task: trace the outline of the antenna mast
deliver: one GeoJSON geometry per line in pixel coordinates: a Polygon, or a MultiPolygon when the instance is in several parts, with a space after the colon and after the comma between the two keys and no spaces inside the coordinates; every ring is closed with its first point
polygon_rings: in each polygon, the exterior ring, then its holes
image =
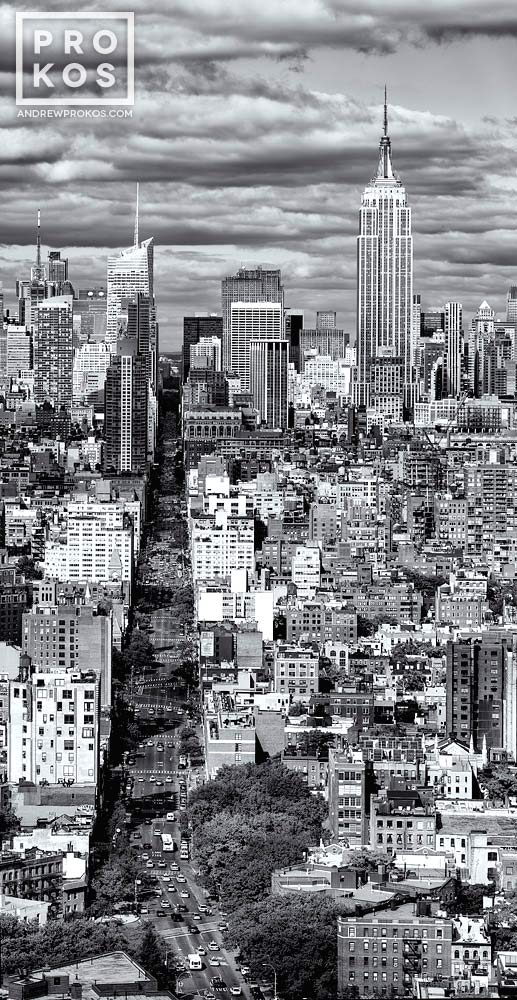
{"type": "Polygon", "coordinates": [[[136,207],[135,214],[134,237],[134,245],[136,248],[139,244],[139,183],[137,180],[136,185],[136,207]]]}

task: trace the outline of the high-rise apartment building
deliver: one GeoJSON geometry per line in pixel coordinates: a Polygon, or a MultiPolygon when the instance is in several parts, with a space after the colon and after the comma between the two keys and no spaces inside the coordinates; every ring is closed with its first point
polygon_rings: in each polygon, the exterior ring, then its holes
{"type": "Polygon", "coordinates": [[[289,345],[287,340],[253,340],[250,344],[250,387],[253,397],[254,408],[258,411],[260,423],[264,424],[271,428],[286,429],[288,420],[288,377],[289,345]]]}
{"type": "Polygon", "coordinates": [[[445,307],[445,380],[446,396],[457,397],[461,390],[463,339],[462,305],[458,302],[446,302],[445,307]]]}
{"type": "Polygon", "coordinates": [[[9,682],[8,754],[7,759],[8,782],[15,784],[23,780],[38,785],[45,781],[48,785],[67,784],[95,785],[98,777],[99,763],[99,738],[100,724],[98,679],[95,673],[80,673],[75,671],[38,669],[29,677],[9,682]]]}
{"type": "Polygon", "coordinates": [[[24,325],[6,323],[0,327],[0,377],[17,378],[30,372],[33,367],[33,345],[31,333],[24,325]]]}
{"type": "Polygon", "coordinates": [[[105,391],[105,467],[118,473],[144,471],[147,459],[149,379],[148,374],[148,356],[138,353],[137,339],[128,337],[118,342],[106,376],[105,391]]]}
{"type": "Polygon", "coordinates": [[[254,542],[254,522],[252,517],[231,516],[223,509],[216,511],[214,515],[201,517],[193,519],[191,531],[192,571],[194,583],[199,581],[231,576],[232,570],[242,569],[253,571],[255,567],[254,542]]]}
{"type": "Polygon", "coordinates": [[[472,740],[476,751],[481,752],[485,743],[487,748],[505,747],[507,739],[514,740],[515,723],[510,721],[508,703],[515,712],[516,666],[511,641],[496,634],[449,641],[447,648],[447,686],[446,709],[447,732],[452,737],[468,743],[472,740]]]}
{"type": "Polygon", "coordinates": [[[402,382],[405,392],[410,388],[412,367],[411,342],[413,291],[413,248],[411,230],[411,210],[408,206],[406,192],[399,178],[394,174],[391,161],[391,145],[388,133],[387,105],[385,100],[384,113],[384,131],[380,144],[380,154],[377,174],[363,192],[360,213],[360,231],[357,240],[357,400],[360,405],[370,405],[372,364],[379,357],[393,357],[394,364],[402,364],[402,382]]]}
{"type": "Polygon", "coordinates": [[[23,615],[22,651],[30,656],[32,664],[45,669],[83,671],[94,670],[99,679],[101,706],[111,706],[112,619],[110,614],[98,613],[91,605],[69,604],[55,604],[34,607],[23,615]]]}
{"type": "MultiPolygon", "coordinates": [[[[283,329],[284,295],[280,269],[274,268],[264,268],[260,266],[254,268],[240,268],[236,274],[226,277],[222,282],[223,355],[223,366],[228,371],[235,371],[235,364],[233,346],[234,331],[232,329],[232,303],[280,303],[282,316],[282,327],[283,329]]],[[[236,348],[238,359],[240,356],[240,347],[238,344],[236,348]]]]}
{"type": "Polygon", "coordinates": [[[223,335],[223,321],[222,317],[215,314],[200,314],[198,315],[184,317],[183,324],[183,347],[182,354],[183,376],[183,383],[187,380],[190,368],[190,348],[202,339],[217,337],[222,343],[223,335]]]}
{"type": "Polygon", "coordinates": [[[230,328],[231,332],[230,353],[231,372],[240,379],[241,391],[246,392],[250,390],[250,361],[251,353],[250,349],[252,341],[278,341],[283,340],[283,308],[281,303],[267,302],[259,302],[249,303],[236,301],[231,303],[230,310],[230,328]]]}
{"type": "Polygon", "coordinates": [[[125,511],[123,503],[104,503],[86,506],[80,504],[79,509],[69,509],[65,534],[46,543],[43,565],[45,576],[66,582],[111,581],[131,582],[133,575],[134,553],[134,525],[131,516],[125,511]]]}
{"type": "Polygon", "coordinates": [[[73,297],[66,295],[43,300],[37,307],[37,326],[34,338],[34,396],[36,404],[41,404],[48,400],[55,408],[71,409],[73,388],[73,297]]]}

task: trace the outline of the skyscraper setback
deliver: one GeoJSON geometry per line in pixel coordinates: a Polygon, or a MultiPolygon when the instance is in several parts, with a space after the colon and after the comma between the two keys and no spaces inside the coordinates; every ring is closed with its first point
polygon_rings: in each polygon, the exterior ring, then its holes
{"type": "Polygon", "coordinates": [[[127,306],[127,300],[134,300],[138,293],[148,296],[151,304],[154,296],[153,282],[154,242],[152,238],[139,242],[139,218],[138,185],[135,218],[134,243],[132,247],[123,250],[117,255],[108,258],[107,275],[107,321],[106,340],[112,353],[116,353],[116,345],[119,334],[119,323],[121,314],[127,306]]]}
{"type": "MultiPolygon", "coordinates": [[[[395,369],[400,369],[400,379],[406,393],[411,385],[411,335],[413,288],[413,248],[411,230],[411,210],[408,206],[406,192],[400,180],[394,173],[391,160],[391,142],[388,133],[387,101],[385,96],[383,134],[381,138],[379,161],[376,175],[365,189],[362,198],[360,213],[360,230],[357,242],[357,403],[368,406],[371,402],[372,366],[377,359],[382,359],[386,365],[391,361],[395,369]]],[[[385,380],[387,385],[396,385],[399,379],[395,372],[393,377],[385,380]]]]}

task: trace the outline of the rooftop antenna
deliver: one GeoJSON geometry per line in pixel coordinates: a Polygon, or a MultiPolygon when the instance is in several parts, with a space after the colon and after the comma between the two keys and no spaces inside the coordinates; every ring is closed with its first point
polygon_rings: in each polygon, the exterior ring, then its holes
{"type": "Polygon", "coordinates": [[[388,136],[388,119],[387,98],[387,88],[385,84],[384,95],[384,136],[388,136]]]}
{"type": "Polygon", "coordinates": [[[136,185],[136,207],[135,214],[134,237],[134,245],[135,247],[139,246],[139,183],[137,180],[136,185]]]}
{"type": "Polygon", "coordinates": [[[37,242],[36,265],[39,273],[41,267],[41,213],[38,208],[37,217],[37,242]]]}
{"type": "Polygon", "coordinates": [[[38,208],[37,215],[37,228],[36,251],[36,260],[35,264],[31,266],[31,281],[42,283],[45,278],[45,269],[41,262],[41,213],[38,208]]]}

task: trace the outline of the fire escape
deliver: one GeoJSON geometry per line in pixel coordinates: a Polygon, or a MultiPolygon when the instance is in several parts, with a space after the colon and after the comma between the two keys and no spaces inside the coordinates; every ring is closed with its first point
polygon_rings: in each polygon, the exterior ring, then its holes
{"type": "Polygon", "coordinates": [[[403,945],[403,964],[404,988],[407,993],[412,993],[412,983],[413,977],[419,975],[422,970],[422,959],[423,947],[421,937],[414,937],[410,938],[404,938],[403,945]]]}

